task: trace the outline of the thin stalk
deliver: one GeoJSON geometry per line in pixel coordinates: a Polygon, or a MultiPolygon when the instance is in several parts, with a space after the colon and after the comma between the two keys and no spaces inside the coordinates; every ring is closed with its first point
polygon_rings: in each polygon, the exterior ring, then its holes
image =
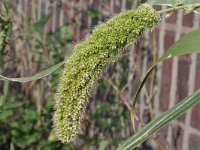
{"type": "Polygon", "coordinates": [[[200,7],[200,3],[196,3],[194,4],[189,4],[178,6],[174,6],[170,8],[159,11],[158,12],[159,14],[168,13],[169,13],[175,10],[181,9],[192,8],[194,10],[199,7],[200,7]]]}
{"type": "Polygon", "coordinates": [[[158,63],[155,64],[148,70],[146,75],[145,76],[145,77],[139,87],[136,92],[136,96],[135,94],[134,99],[132,105],[133,110],[134,108],[134,107],[137,101],[138,95],[139,97],[140,92],[142,89],[142,88],[144,85],[147,79],[147,78],[156,66],[157,64],[158,63]]]}

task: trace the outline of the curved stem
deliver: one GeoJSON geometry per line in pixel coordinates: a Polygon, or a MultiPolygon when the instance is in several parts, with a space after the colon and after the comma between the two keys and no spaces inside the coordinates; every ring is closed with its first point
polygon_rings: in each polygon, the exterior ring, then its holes
{"type": "Polygon", "coordinates": [[[193,4],[187,4],[179,6],[174,6],[170,8],[159,11],[158,12],[159,14],[172,12],[172,11],[180,9],[184,9],[189,7],[190,9],[190,7],[194,9],[198,8],[199,6],[200,8],[200,3],[197,3],[193,4]]]}
{"type": "Polygon", "coordinates": [[[143,78],[142,82],[137,90],[135,95],[133,99],[132,108],[133,110],[136,103],[141,90],[142,90],[143,87],[147,79],[150,74],[154,69],[156,67],[157,63],[153,65],[147,72],[144,78],[143,78]]]}

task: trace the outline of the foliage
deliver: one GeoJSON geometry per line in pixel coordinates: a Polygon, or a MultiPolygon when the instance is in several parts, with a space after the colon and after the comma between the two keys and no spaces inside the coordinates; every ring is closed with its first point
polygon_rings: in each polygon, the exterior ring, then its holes
{"type": "MultiPolygon", "coordinates": [[[[16,149],[27,149],[31,148],[48,150],[53,149],[62,149],[64,150],[73,149],[73,145],[61,145],[58,143],[53,130],[52,129],[52,123],[51,119],[53,111],[53,101],[52,96],[48,97],[46,102],[43,107],[42,111],[40,114],[36,111],[37,107],[32,100],[27,98],[23,98],[23,95],[19,94],[13,95],[6,95],[5,103],[1,106],[0,111],[0,136],[0,149],[8,149],[11,141],[16,149]]],[[[7,90],[11,90],[8,87],[7,90]]]]}

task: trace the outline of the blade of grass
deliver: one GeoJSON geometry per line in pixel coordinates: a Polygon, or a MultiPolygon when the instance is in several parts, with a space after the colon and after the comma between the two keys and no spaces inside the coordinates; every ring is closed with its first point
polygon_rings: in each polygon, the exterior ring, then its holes
{"type": "Polygon", "coordinates": [[[4,84],[3,91],[3,95],[1,96],[0,103],[0,110],[2,108],[3,104],[4,104],[8,93],[9,85],[9,81],[6,81],[4,84]]]}
{"type": "Polygon", "coordinates": [[[10,150],[15,150],[13,143],[11,143],[10,146],[10,150]]]}
{"type": "Polygon", "coordinates": [[[143,128],[136,133],[136,134],[131,137],[116,150],[131,150],[135,148],[140,144],[146,140],[160,129],[171,121],[177,118],[183,114],[189,109],[199,103],[200,103],[200,90],[199,90],[194,93],[180,102],[170,109],[165,112],[157,118],[152,121],[143,128]]]}
{"type": "Polygon", "coordinates": [[[63,64],[64,66],[64,61],[60,62],[60,63],[53,66],[39,73],[34,75],[34,76],[29,77],[15,78],[11,78],[1,75],[0,76],[0,80],[10,81],[17,82],[27,82],[40,79],[52,73],[62,66],[63,64]]]}

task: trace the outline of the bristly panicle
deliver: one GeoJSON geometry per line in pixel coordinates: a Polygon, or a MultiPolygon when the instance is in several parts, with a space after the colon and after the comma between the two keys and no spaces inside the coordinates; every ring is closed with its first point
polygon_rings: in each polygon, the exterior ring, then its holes
{"type": "Polygon", "coordinates": [[[106,22],[99,25],[94,29],[92,34],[85,40],[79,44],[74,47],[74,51],[70,58],[66,59],[65,67],[61,76],[59,85],[58,90],[58,98],[55,105],[55,112],[53,120],[55,129],[58,139],[64,143],[74,141],[80,129],[81,120],[83,115],[84,115],[86,106],[88,102],[87,98],[92,87],[97,81],[102,70],[104,70],[110,63],[114,62],[117,56],[121,55],[124,48],[133,43],[140,34],[145,30],[152,27],[160,21],[160,16],[150,5],[144,4],[139,7],[134,12],[133,10],[124,12],[112,18],[106,22]]]}

